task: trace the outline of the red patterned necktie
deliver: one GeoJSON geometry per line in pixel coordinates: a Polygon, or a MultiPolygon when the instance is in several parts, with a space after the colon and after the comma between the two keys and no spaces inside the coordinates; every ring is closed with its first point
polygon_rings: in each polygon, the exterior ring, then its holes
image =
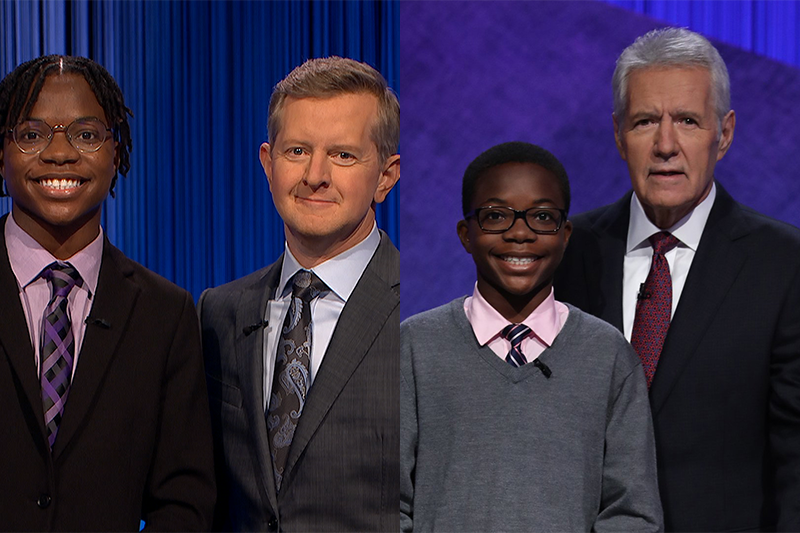
{"type": "Polygon", "coordinates": [[[73,287],[82,285],[82,280],[76,269],[68,264],[63,265],[54,262],[42,271],[41,277],[48,281],[51,289],[51,298],[45,310],[42,325],[40,350],[41,372],[41,384],[45,421],[50,447],[52,449],[64,411],[64,407],[68,396],[74,361],[74,338],[68,308],[68,297],[73,287]]]}
{"type": "Polygon", "coordinates": [[[672,283],[668,263],[664,255],[678,244],[678,239],[668,232],[659,232],[649,238],[653,249],[653,256],[649,274],[638,295],[631,344],[641,359],[649,388],[652,382],[670,322],[672,303],[672,283]]]}
{"type": "Polygon", "coordinates": [[[284,470],[293,436],[303,410],[309,384],[310,355],[312,343],[312,320],[310,306],[312,300],[328,289],[327,285],[312,272],[307,270],[300,270],[292,277],[292,294],[290,306],[282,327],[277,353],[270,401],[266,417],[270,445],[277,490],[281,487],[284,470]]]}

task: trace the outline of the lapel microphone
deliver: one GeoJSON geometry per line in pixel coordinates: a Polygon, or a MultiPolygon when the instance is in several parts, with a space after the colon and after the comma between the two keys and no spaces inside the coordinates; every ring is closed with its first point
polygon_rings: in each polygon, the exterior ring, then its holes
{"type": "Polygon", "coordinates": [[[96,318],[88,316],[85,321],[85,325],[95,325],[100,327],[104,329],[111,329],[111,323],[104,319],[100,318],[96,318]]]}
{"type": "Polygon", "coordinates": [[[262,329],[268,326],[268,320],[263,319],[256,323],[246,327],[242,329],[245,336],[246,336],[258,330],[258,329],[262,329]]]}
{"type": "Polygon", "coordinates": [[[648,299],[652,296],[649,292],[646,292],[645,281],[640,284],[638,295],[637,293],[637,301],[640,301],[648,299]]]}
{"type": "Polygon", "coordinates": [[[538,358],[533,360],[532,364],[540,370],[545,377],[549,379],[551,377],[552,373],[551,369],[544,363],[538,358]]]}

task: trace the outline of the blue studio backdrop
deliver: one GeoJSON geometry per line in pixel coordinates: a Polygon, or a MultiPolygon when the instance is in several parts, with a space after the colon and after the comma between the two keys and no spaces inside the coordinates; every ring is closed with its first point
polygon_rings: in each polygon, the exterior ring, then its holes
{"type": "MultiPolygon", "coordinates": [[[[116,198],[105,201],[102,223],[111,241],[132,258],[192,292],[196,299],[204,289],[242,276],[274,261],[283,250],[283,225],[274,208],[258,157],[259,145],[267,140],[267,110],[272,87],[297,65],[310,58],[337,54],[363,61],[379,70],[398,94],[398,6],[395,2],[293,1],[123,1],[113,2],[51,0],[37,1],[0,1],[0,77],[22,62],[46,54],[83,55],[105,65],[121,87],[134,116],[131,122],[133,137],[132,169],[116,186],[116,198]]],[[[378,209],[378,224],[398,244],[398,194],[394,191],[378,209]]],[[[0,199],[0,214],[10,210],[10,199],[0,199]]]]}

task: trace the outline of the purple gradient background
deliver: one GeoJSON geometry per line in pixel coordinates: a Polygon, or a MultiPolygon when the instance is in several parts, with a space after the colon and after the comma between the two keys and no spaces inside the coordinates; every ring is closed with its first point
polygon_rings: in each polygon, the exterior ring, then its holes
{"type": "MultiPolygon", "coordinates": [[[[402,298],[402,318],[471,292],[475,278],[474,265],[458,241],[455,229],[460,216],[460,187],[463,170],[474,157],[493,144],[513,140],[529,141],[551,150],[566,167],[572,186],[572,215],[612,202],[631,187],[627,171],[614,146],[611,116],[612,102],[611,78],[617,56],[636,37],[664,23],[599,2],[401,2],[400,27],[403,181],[400,191],[402,298]]],[[[725,60],[731,76],[732,104],[738,118],[732,149],[716,167],[716,177],[738,201],[781,220],[800,226],[800,109],[800,73],[797,69],[712,40],[725,60]]]]}

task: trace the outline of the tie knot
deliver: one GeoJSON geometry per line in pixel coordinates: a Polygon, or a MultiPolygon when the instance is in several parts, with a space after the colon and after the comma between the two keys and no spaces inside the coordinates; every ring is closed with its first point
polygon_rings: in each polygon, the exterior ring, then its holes
{"type": "Polygon", "coordinates": [[[41,273],[41,277],[47,280],[51,285],[51,298],[59,297],[66,298],[75,286],[82,286],[83,281],[78,272],[70,263],[62,264],[55,262],[46,267],[41,273]]]}
{"type": "Polygon", "coordinates": [[[312,272],[307,270],[300,270],[292,277],[292,297],[299,298],[307,303],[314,299],[323,291],[328,290],[328,286],[312,272]]]}
{"type": "Polygon", "coordinates": [[[529,327],[521,323],[519,324],[511,324],[507,326],[502,330],[501,335],[511,343],[512,347],[518,347],[522,341],[531,331],[529,327]]]}
{"type": "Polygon", "coordinates": [[[654,254],[664,254],[668,252],[677,245],[679,241],[675,236],[670,233],[662,231],[651,236],[649,239],[654,251],[654,254]]]}

